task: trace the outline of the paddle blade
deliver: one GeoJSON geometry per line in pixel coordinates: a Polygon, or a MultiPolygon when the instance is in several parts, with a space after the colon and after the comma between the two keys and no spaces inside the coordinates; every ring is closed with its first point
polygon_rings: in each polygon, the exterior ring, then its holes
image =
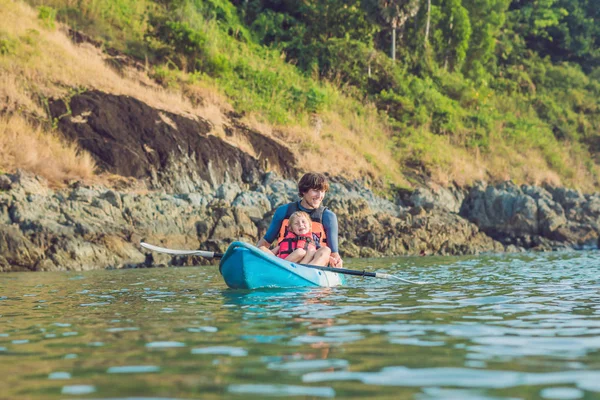
{"type": "Polygon", "coordinates": [[[208,251],[198,250],[182,250],[170,249],[157,246],[143,242],[140,242],[141,247],[145,248],[149,250],[167,254],[178,256],[201,256],[207,258],[218,258],[222,257],[222,254],[208,251]]]}

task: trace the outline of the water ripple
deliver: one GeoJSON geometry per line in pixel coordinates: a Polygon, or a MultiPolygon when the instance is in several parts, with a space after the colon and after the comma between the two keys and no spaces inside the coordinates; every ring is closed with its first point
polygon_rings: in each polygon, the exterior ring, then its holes
{"type": "Polygon", "coordinates": [[[80,272],[81,279],[70,280],[72,273],[0,274],[1,308],[0,354],[7,385],[1,389],[6,398],[72,397],[90,394],[98,398],[149,398],[175,392],[179,398],[212,397],[307,397],[439,399],[571,399],[600,397],[598,362],[600,344],[600,251],[579,252],[490,255],[471,257],[408,257],[393,259],[348,260],[349,268],[379,270],[431,283],[417,286],[377,279],[349,277],[345,287],[247,291],[226,289],[216,266],[80,272]]]}
{"type": "Polygon", "coordinates": [[[366,384],[375,385],[419,387],[451,386],[469,388],[505,388],[531,385],[558,384],[571,384],[584,387],[589,390],[595,382],[600,381],[600,371],[591,371],[536,373],[494,370],[482,370],[462,368],[441,368],[411,369],[404,367],[387,367],[378,372],[348,372],[310,373],[303,375],[302,380],[307,383],[357,380],[366,384]]]}
{"type": "Polygon", "coordinates": [[[228,392],[238,394],[256,394],[270,396],[300,396],[323,397],[335,397],[335,391],[329,387],[313,387],[289,385],[250,384],[235,384],[228,386],[228,392]]]}

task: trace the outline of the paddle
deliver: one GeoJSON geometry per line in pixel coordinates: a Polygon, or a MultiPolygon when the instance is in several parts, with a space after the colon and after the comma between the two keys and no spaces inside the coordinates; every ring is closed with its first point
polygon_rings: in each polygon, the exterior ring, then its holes
{"type": "MultiPolygon", "coordinates": [[[[325,271],[357,276],[381,278],[386,279],[395,279],[406,283],[415,284],[425,284],[422,282],[415,282],[388,274],[376,272],[372,272],[340,268],[336,268],[304,264],[297,264],[306,267],[325,271]]],[[[178,250],[165,248],[153,245],[141,241],[140,245],[145,248],[154,251],[177,256],[201,256],[207,258],[223,258],[223,253],[212,252],[200,250],[178,250]]]]}
{"type": "Polygon", "coordinates": [[[165,248],[153,245],[141,241],[140,245],[145,248],[151,250],[158,252],[174,255],[185,256],[201,256],[207,258],[222,258],[224,253],[219,253],[207,251],[197,250],[177,250],[165,248]]]}

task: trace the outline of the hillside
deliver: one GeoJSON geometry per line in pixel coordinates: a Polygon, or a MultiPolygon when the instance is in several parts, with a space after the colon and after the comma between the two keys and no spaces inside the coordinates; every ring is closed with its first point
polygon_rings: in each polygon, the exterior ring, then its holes
{"type": "MultiPolygon", "coordinates": [[[[358,2],[347,2],[340,8],[332,1],[302,3],[297,9],[268,9],[268,2],[188,1],[80,1],[76,10],[68,0],[21,1],[0,0],[0,111],[0,170],[9,172],[19,168],[38,173],[56,184],[74,179],[106,179],[90,155],[76,149],[62,134],[48,111],[49,102],[93,90],[135,98],[156,109],[184,116],[198,116],[210,122],[212,134],[260,159],[262,155],[237,136],[228,136],[223,127],[235,113],[246,126],[289,148],[296,155],[298,169],[324,171],[350,178],[365,178],[379,184],[409,187],[422,176],[439,183],[467,185],[477,180],[500,181],[509,179],[519,183],[564,185],[589,191],[598,189],[600,133],[600,86],[595,44],[572,59],[544,56],[543,49],[534,49],[517,34],[519,15],[489,23],[485,57],[471,50],[486,43],[472,39],[484,28],[469,25],[470,34],[462,37],[462,46],[442,43],[444,20],[444,3],[433,2],[430,46],[411,53],[411,42],[423,34],[405,26],[395,62],[384,51],[389,32],[358,2]],[[90,41],[75,45],[68,36],[68,26],[91,37],[90,41]]],[[[498,15],[508,13],[508,3],[497,2],[498,15]]],[[[465,12],[477,9],[470,2],[462,1],[465,12]]],[[[561,10],[559,2],[551,2],[549,10],[561,10]]],[[[410,18],[425,18],[421,8],[410,18]]]]}

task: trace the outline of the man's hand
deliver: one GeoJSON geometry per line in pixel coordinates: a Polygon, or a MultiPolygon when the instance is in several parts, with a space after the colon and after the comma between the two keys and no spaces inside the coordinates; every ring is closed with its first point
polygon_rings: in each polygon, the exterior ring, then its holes
{"type": "Polygon", "coordinates": [[[261,238],[258,242],[256,246],[257,247],[265,247],[269,248],[271,244],[272,243],[267,242],[264,238],[261,238]]]}
{"type": "Polygon", "coordinates": [[[339,253],[331,253],[329,262],[332,267],[337,268],[342,268],[343,266],[343,261],[340,256],[339,253]]]}

